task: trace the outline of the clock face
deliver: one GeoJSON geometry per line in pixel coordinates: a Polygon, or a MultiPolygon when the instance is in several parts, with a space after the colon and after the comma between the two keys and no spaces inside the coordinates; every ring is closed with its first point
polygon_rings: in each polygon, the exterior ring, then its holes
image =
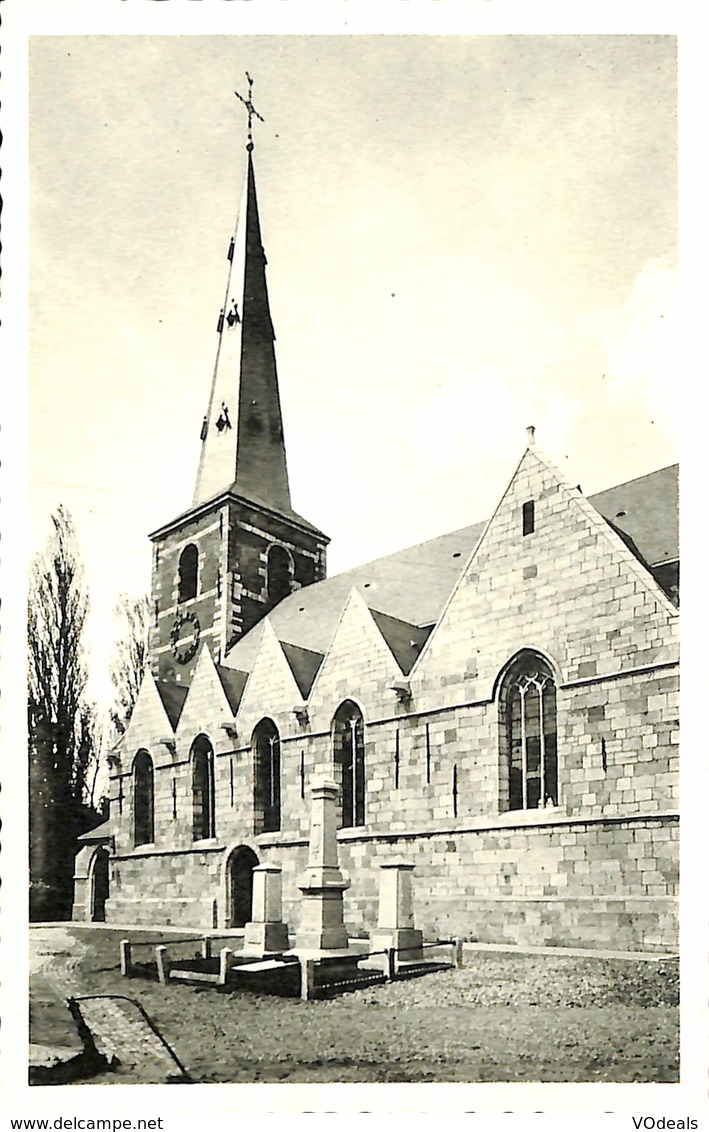
{"type": "Polygon", "coordinates": [[[200,623],[195,614],[191,612],[177,614],[170,635],[172,653],[178,664],[187,664],[195,655],[199,644],[200,634],[200,623]]]}

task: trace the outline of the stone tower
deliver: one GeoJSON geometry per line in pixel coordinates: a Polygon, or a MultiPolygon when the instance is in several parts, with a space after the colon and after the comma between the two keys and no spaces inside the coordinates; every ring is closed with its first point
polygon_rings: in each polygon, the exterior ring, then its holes
{"type": "Polygon", "coordinates": [[[207,643],[216,662],[222,662],[232,645],[291,591],[325,578],[327,536],[292,510],[289,486],[272,325],[253,165],[253,144],[249,135],[246,180],[236,228],[227,250],[228,274],[223,306],[217,316],[217,351],[207,410],[201,428],[201,450],[192,507],[151,534],[154,546],[152,580],[153,616],[149,661],[156,677],[187,681],[202,641],[207,643]]]}

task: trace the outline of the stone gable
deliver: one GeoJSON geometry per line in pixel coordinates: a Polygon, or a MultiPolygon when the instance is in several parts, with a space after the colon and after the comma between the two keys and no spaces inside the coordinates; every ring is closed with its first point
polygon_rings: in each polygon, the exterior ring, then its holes
{"type": "Polygon", "coordinates": [[[564,682],[677,659],[677,612],[650,574],[577,489],[569,486],[533,449],[528,449],[410,677],[417,706],[426,707],[438,701],[443,687],[460,702],[493,698],[496,679],[509,658],[522,648],[536,648],[550,658],[564,682]],[[534,531],[523,535],[523,505],[534,502],[534,531]]]}

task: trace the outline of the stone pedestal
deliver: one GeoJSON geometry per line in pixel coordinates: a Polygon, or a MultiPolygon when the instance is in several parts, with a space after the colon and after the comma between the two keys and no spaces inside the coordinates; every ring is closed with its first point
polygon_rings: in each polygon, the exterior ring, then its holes
{"type": "Polygon", "coordinates": [[[296,937],[297,952],[313,952],[340,950],[348,948],[348,939],[343,918],[343,893],[350,886],[339,871],[337,837],[337,808],[338,786],[330,780],[324,779],[315,782],[312,788],[311,824],[308,863],[298,883],[302,896],[300,925],[296,937]]]}
{"type": "Polygon", "coordinates": [[[378,921],[377,929],[370,935],[370,950],[379,950],[383,948],[395,948],[399,951],[398,962],[404,962],[422,959],[422,932],[415,929],[413,907],[413,875],[414,865],[411,861],[394,860],[381,864],[378,921]]]}
{"type": "Polygon", "coordinates": [[[249,955],[261,955],[271,952],[285,952],[289,947],[287,923],[282,922],[282,894],[281,871],[279,866],[268,864],[256,866],[253,870],[252,921],[245,925],[243,953],[249,955]]]}

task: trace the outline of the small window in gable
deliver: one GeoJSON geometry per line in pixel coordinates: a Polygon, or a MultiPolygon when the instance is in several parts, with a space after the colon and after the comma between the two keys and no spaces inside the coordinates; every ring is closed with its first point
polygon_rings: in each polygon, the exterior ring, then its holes
{"type": "Polygon", "coordinates": [[[178,601],[183,602],[196,598],[197,592],[198,570],[198,550],[194,544],[190,544],[181,552],[178,568],[178,601]]]}
{"type": "Polygon", "coordinates": [[[533,532],[535,528],[535,504],[533,500],[523,503],[522,514],[522,533],[525,536],[533,532]]]}

